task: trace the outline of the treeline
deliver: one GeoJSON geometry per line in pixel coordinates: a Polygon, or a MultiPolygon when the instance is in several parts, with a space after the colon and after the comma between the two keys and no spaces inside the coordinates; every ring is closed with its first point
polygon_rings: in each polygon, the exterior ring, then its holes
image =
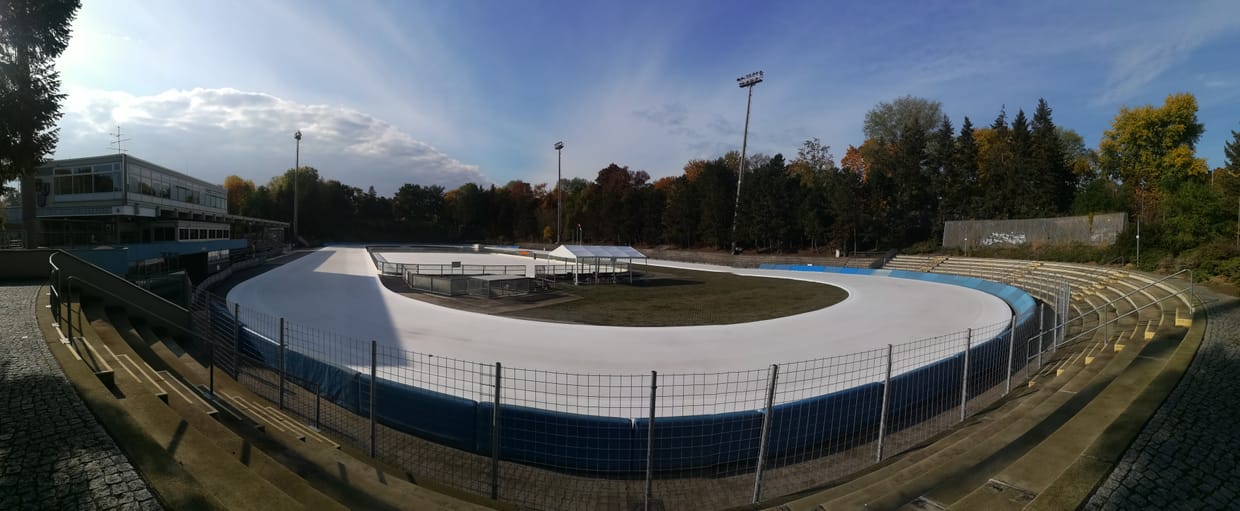
{"type": "Polygon", "coordinates": [[[749,156],[737,199],[739,156],[733,152],[711,160],[690,160],[680,174],[652,181],[648,173],[612,163],[591,179],[563,180],[561,189],[514,180],[502,186],[464,185],[454,190],[406,184],[391,198],[323,178],[314,168],[291,169],[261,187],[232,175],[225,183],[233,213],[286,220],[292,219],[292,177],[299,171],[301,233],[309,239],[371,241],[384,240],[529,242],[555,242],[557,192],[562,191],[564,242],[580,237],[586,242],[724,249],[732,243],[735,212],[737,244],[748,250],[771,251],[880,249],[936,246],[945,220],[1047,217],[1095,212],[1127,211],[1146,222],[1141,238],[1148,250],[1164,250],[1169,255],[1234,232],[1240,170],[1240,135],[1227,145],[1228,165],[1210,172],[1195,146],[1205,128],[1196,120],[1197,102],[1191,94],[1174,94],[1163,105],[1121,109],[1098,148],[1088,148],[1080,134],[1055,125],[1049,103],[1039,99],[1030,117],[1021,108],[1013,115],[1001,107],[991,123],[979,128],[966,116],[957,128],[936,101],[908,96],[876,105],[864,119],[865,143],[848,147],[837,163],[829,147],[817,139],[806,140],[795,157],[757,155],[749,156]]]}

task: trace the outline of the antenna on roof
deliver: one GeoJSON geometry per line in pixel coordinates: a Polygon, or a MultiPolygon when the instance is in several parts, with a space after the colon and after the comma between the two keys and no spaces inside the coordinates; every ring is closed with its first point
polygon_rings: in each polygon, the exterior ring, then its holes
{"type": "Polygon", "coordinates": [[[110,149],[114,149],[119,155],[128,151],[122,147],[122,143],[132,140],[128,138],[122,138],[121,127],[118,125],[115,133],[110,135],[114,140],[110,144],[110,149]]]}

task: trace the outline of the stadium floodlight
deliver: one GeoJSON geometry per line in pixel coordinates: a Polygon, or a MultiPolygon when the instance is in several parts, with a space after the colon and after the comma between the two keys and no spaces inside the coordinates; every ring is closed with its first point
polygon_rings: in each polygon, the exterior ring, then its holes
{"type": "Polygon", "coordinates": [[[753,86],[763,81],[764,77],[763,71],[758,71],[736,79],[739,87],[744,88],[753,86]]]}
{"type": "Polygon", "coordinates": [[[564,146],[563,141],[558,141],[554,144],[554,148],[557,152],[557,182],[556,186],[557,196],[557,216],[556,239],[557,245],[561,244],[562,217],[562,200],[561,153],[564,146]]]}
{"type": "Polygon", "coordinates": [[[737,80],[739,88],[748,88],[748,95],[742,149],[738,177],[736,197],[734,207],[734,214],[732,228],[732,255],[738,254],[736,232],[739,213],[739,204],[741,193],[741,186],[746,168],[747,135],[749,120],[753,86],[763,81],[764,77],[763,71],[757,71],[735,79],[737,80]]]}
{"type": "Polygon", "coordinates": [[[299,241],[298,222],[299,210],[298,205],[299,201],[298,178],[300,166],[299,163],[299,148],[302,137],[300,130],[297,130],[294,134],[294,138],[296,142],[295,155],[295,165],[293,178],[294,182],[294,206],[293,223],[294,245],[299,241]]]}

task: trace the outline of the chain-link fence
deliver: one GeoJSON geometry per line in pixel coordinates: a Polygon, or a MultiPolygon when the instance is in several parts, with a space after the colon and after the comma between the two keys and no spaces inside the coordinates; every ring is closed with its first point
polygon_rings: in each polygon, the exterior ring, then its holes
{"type": "Polygon", "coordinates": [[[725,508],[823,485],[921,443],[995,402],[1027,376],[1040,329],[1034,313],[944,336],[840,356],[776,364],[751,370],[711,373],[584,374],[508,367],[403,350],[389,345],[392,339],[359,339],[290,322],[207,293],[197,293],[191,310],[202,346],[211,346],[216,366],[259,395],[348,444],[403,469],[416,479],[537,509],[630,509],[653,506],[669,509],[725,508]]]}

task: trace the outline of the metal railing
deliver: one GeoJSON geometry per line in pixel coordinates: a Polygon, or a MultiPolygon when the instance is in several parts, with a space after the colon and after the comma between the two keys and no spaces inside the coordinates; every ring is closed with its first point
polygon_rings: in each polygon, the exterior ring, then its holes
{"type": "Polygon", "coordinates": [[[1016,318],[948,335],[842,356],[770,365],[763,369],[714,373],[583,374],[518,368],[459,360],[415,352],[304,326],[202,294],[193,309],[199,337],[235,362],[225,369],[244,385],[309,423],[313,421],[355,447],[401,467],[419,479],[536,508],[609,508],[634,499],[671,508],[726,507],[760,502],[766,496],[784,495],[852,473],[925,441],[994,403],[1031,374],[1027,349],[1040,330],[1031,320],[1016,326],[1016,318]]]}
{"type": "MultiPolygon", "coordinates": [[[[290,322],[204,292],[196,293],[190,312],[200,349],[245,387],[348,444],[407,471],[414,478],[524,506],[553,509],[629,509],[634,502],[665,509],[734,507],[813,488],[856,472],[920,444],[995,403],[1043,368],[1043,358],[1116,321],[1194,290],[1175,289],[1165,282],[1183,271],[1070,315],[1071,289],[1065,284],[1041,292],[1043,299],[1032,316],[853,354],[777,364],[749,370],[709,373],[584,374],[508,367],[499,363],[480,363],[416,352],[290,322]],[[1167,293],[1090,327],[1084,318],[1153,288],[1167,293]]],[[[83,281],[62,278],[53,260],[53,311],[61,322],[60,306],[83,281]]]]}

